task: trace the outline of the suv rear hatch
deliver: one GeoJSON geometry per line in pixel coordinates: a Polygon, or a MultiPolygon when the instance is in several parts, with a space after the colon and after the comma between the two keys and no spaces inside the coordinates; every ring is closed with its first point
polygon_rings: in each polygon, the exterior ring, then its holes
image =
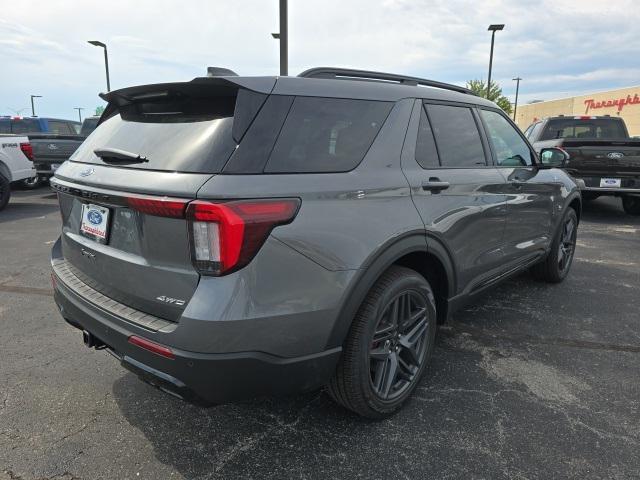
{"type": "Polygon", "coordinates": [[[272,88],[275,81],[269,78],[244,80],[262,93],[242,88],[243,79],[201,78],[190,82],[133,87],[112,92],[103,96],[109,103],[98,127],[57,172],[51,186],[58,191],[63,223],[61,250],[67,268],[85,284],[119,303],[166,320],[177,321],[197,286],[200,275],[193,266],[185,209],[203,184],[222,169],[272,88]]]}

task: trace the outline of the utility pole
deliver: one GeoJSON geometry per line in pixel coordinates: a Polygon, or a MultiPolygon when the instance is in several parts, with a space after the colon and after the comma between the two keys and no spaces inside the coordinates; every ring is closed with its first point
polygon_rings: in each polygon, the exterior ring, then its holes
{"type": "Polygon", "coordinates": [[[35,114],[34,102],[34,98],[42,98],[42,96],[38,95],[30,95],[31,99],[31,103],[32,115],[33,117],[37,116],[35,114]]]}
{"type": "Polygon", "coordinates": [[[280,76],[288,76],[288,25],[287,0],[279,0],[279,18],[280,32],[271,34],[274,39],[278,39],[280,43],[280,76]]]}
{"type": "Polygon", "coordinates": [[[514,111],[513,117],[514,123],[516,120],[516,115],[518,102],[519,86],[520,82],[523,78],[517,77],[512,79],[512,80],[517,82],[515,98],[514,111]]]}
{"type": "Polygon", "coordinates": [[[494,48],[495,32],[503,30],[505,26],[504,24],[492,24],[488,27],[488,31],[492,32],[491,42],[490,57],[488,76],[487,87],[487,91],[486,98],[489,99],[491,85],[492,65],[494,48]]]}
{"type": "Polygon", "coordinates": [[[82,122],[81,111],[85,109],[82,107],[74,107],[74,109],[76,109],[78,111],[79,121],[82,122]]]}

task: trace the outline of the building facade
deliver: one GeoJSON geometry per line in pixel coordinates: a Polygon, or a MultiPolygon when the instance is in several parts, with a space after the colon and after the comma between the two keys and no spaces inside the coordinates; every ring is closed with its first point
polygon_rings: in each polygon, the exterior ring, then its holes
{"type": "Polygon", "coordinates": [[[543,118],[557,115],[574,116],[592,115],[599,116],[605,115],[618,116],[624,119],[631,136],[640,136],[640,86],[625,88],[593,93],[585,95],[522,105],[517,106],[516,123],[523,131],[532,123],[543,118]]]}

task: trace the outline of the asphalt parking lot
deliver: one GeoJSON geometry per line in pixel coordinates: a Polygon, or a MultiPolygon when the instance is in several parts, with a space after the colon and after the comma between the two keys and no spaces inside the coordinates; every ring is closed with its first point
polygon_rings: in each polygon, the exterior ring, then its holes
{"type": "Polygon", "coordinates": [[[334,405],[325,393],[318,392],[291,398],[258,400],[206,409],[191,406],[153,389],[120,367],[110,355],[84,348],[79,332],[63,323],[51,296],[48,258],[50,247],[58,236],[60,220],[55,197],[45,188],[31,192],[17,192],[0,216],[0,480],[31,479],[394,478],[532,479],[536,478],[627,479],[640,477],[640,218],[624,215],[617,199],[598,199],[584,208],[573,271],[564,283],[555,287],[535,282],[526,274],[499,287],[478,304],[456,314],[452,323],[439,332],[434,360],[412,401],[395,417],[378,423],[361,420],[334,405]]]}

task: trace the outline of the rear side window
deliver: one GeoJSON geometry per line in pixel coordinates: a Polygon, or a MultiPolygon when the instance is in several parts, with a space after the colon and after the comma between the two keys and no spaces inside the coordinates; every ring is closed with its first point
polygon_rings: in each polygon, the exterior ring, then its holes
{"type": "Polygon", "coordinates": [[[487,165],[481,139],[471,108],[445,105],[427,104],[426,108],[433,132],[438,150],[442,167],[465,167],[470,168],[487,165]]]}
{"type": "Polygon", "coordinates": [[[389,102],[328,98],[304,97],[296,97],[264,170],[270,173],[281,173],[344,172],[355,168],[365,156],[391,109],[393,104],[389,102]]]}
{"type": "Polygon", "coordinates": [[[415,156],[416,160],[420,166],[426,169],[440,166],[439,165],[438,156],[433,133],[423,105],[421,111],[418,134],[417,139],[415,156]]]}

